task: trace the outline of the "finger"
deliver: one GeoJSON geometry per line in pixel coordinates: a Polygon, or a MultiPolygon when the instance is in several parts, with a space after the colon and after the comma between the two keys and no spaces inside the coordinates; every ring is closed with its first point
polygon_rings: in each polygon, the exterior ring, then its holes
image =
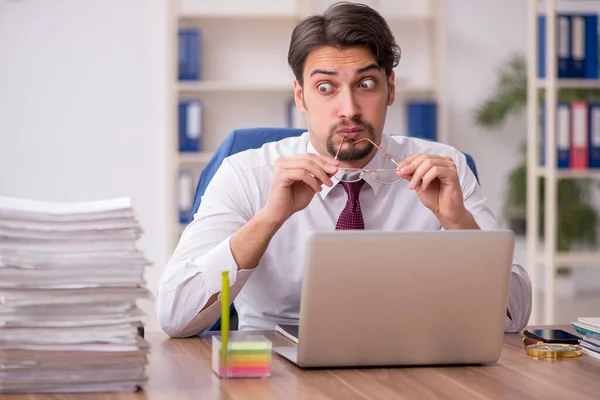
{"type": "Polygon", "coordinates": [[[449,168],[452,164],[448,161],[441,159],[428,158],[422,162],[412,175],[410,179],[409,188],[414,189],[417,183],[421,182],[423,178],[429,171],[433,170],[435,175],[432,179],[436,177],[443,177],[448,174],[450,170],[449,168]]]}
{"type": "Polygon", "coordinates": [[[331,187],[333,184],[330,177],[337,172],[337,167],[331,165],[327,165],[323,166],[312,160],[304,158],[305,159],[290,159],[285,161],[282,166],[285,169],[295,170],[298,169],[302,169],[306,171],[311,174],[318,179],[323,183],[331,187]]]}
{"type": "Polygon", "coordinates": [[[407,173],[411,173],[419,166],[414,163],[419,161],[419,158],[423,159],[428,158],[444,160],[452,161],[452,157],[439,156],[431,154],[426,154],[418,153],[410,156],[406,158],[401,162],[399,163],[398,168],[402,173],[402,169],[408,166],[409,167],[403,170],[407,173]]]}
{"type": "Polygon", "coordinates": [[[429,156],[425,154],[417,154],[412,157],[409,157],[410,161],[403,166],[399,169],[400,175],[405,178],[409,178],[417,169],[429,156]]]}
{"type": "Polygon", "coordinates": [[[422,155],[420,153],[416,153],[406,158],[399,163],[398,168],[400,169],[408,165],[418,157],[422,155]]]}
{"type": "Polygon", "coordinates": [[[284,177],[291,183],[299,182],[303,182],[312,188],[314,192],[320,192],[322,189],[321,183],[317,179],[311,175],[305,170],[301,169],[295,170],[285,170],[284,177]]]}
{"type": "MultiPolygon", "coordinates": [[[[435,179],[439,178],[440,174],[443,173],[441,170],[443,167],[438,166],[434,166],[425,174],[421,180],[420,184],[421,186],[420,190],[427,190],[427,189],[435,179]]],[[[416,190],[416,185],[415,188],[416,190]]]]}

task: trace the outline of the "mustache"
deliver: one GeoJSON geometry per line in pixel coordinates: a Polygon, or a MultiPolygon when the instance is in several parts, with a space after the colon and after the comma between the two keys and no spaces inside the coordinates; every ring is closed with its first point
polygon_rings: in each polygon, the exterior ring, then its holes
{"type": "Polygon", "coordinates": [[[331,134],[337,130],[346,126],[357,126],[366,129],[370,130],[373,129],[371,125],[363,121],[359,118],[357,118],[350,120],[344,119],[339,122],[331,127],[330,130],[331,134]]]}

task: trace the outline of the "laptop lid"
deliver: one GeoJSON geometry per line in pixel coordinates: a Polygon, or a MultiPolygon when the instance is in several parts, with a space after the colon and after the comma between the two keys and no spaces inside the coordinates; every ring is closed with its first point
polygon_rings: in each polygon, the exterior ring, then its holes
{"type": "Polygon", "coordinates": [[[510,272],[513,260],[514,232],[507,230],[488,231],[472,230],[401,232],[365,231],[312,232],[308,234],[301,303],[297,364],[309,367],[411,365],[488,363],[497,361],[501,353],[510,272]]]}

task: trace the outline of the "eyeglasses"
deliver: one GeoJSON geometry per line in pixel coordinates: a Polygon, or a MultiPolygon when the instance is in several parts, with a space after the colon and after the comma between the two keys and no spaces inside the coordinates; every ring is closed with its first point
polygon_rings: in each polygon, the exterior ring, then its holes
{"type": "MultiPolygon", "coordinates": [[[[368,170],[357,168],[339,168],[334,177],[343,182],[356,182],[363,179],[365,173],[371,173],[375,181],[381,184],[392,184],[398,182],[401,178],[396,174],[397,169],[372,169],[368,170]]],[[[398,167],[399,163],[396,161],[386,152],[369,138],[364,138],[349,143],[353,146],[363,141],[367,141],[371,143],[398,167]]],[[[347,138],[344,137],[338,148],[334,159],[337,160],[340,151],[347,138]]]]}

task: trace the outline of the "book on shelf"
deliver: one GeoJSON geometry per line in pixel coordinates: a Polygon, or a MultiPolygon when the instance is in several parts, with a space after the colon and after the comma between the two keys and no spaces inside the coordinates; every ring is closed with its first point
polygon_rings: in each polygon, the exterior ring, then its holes
{"type": "Polygon", "coordinates": [[[406,106],[407,108],[407,116],[408,136],[428,139],[435,141],[437,140],[437,105],[435,101],[409,101],[406,106]]]}
{"type": "MultiPolygon", "coordinates": [[[[598,79],[598,16],[593,13],[571,13],[562,12],[556,14],[556,48],[557,78],[585,79],[598,79]]],[[[546,29],[547,21],[547,15],[539,15],[537,24],[538,34],[537,52],[538,60],[538,75],[541,79],[546,77],[546,42],[548,34],[546,29]]]]}
{"type": "Polygon", "coordinates": [[[202,114],[203,106],[201,100],[180,100],[178,110],[179,152],[191,152],[198,153],[202,151],[203,112],[202,114]]]}
{"type": "Polygon", "coordinates": [[[6,197],[0,197],[0,325],[0,363],[3,367],[0,376],[0,393],[37,393],[138,391],[147,379],[145,370],[149,346],[142,336],[145,315],[137,305],[137,300],[151,297],[144,278],[144,271],[150,264],[136,244],[143,232],[128,198],[78,203],[56,203],[6,197]]]}
{"type": "Polygon", "coordinates": [[[179,171],[178,184],[178,206],[179,220],[180,224],[187,224],[189,221],[193,205],[194,187],[193,175],[191,171],[183,169],[179,171]]]}
{"type": "Polygon", "coordinates": [[[200,80],[201,74],[200,68],[201,62],[201,31],[197,28],[180,28],[178,32],[178,79],[181,81],[195,81],[200,80]]]}

